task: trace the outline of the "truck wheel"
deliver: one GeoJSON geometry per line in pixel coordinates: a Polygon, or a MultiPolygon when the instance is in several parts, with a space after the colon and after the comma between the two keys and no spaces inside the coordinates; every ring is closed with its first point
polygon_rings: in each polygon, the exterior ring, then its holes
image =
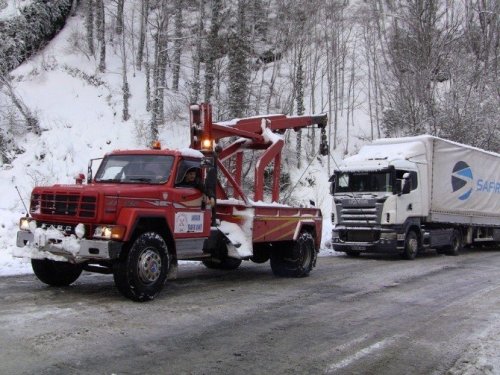
{"type": "Polygon", "coordinates": [[[47,259],[32,259],[31,262],[33,270],[38,279],[44,283],[53,286],[68,286],[78,279],[81,274],[83,269],[81,265],[64,262],[60,262],[47,259]]]}
{"type": "Polygon", "coordinates": [[[148,232],[140,235],[133,243],[129,250],[113,267],[114,280],[117,287],[121,294],[132,300],[140,302],[148,301],[154,299],[160,292],[163,288],[166,281],[168,271],[170,264],[170,257],[167,246],[163,238],[158,234],[154,232],[148,232]]]}
{"type": "Polygon", "coordinates": [[[407,234],[406,237],[404,250],[402,255],[404,259],[411,260],[415,259],[416,256],[418,252],[418,246],[419,248],[417,235],[414,231],[410,230],[407,234]]]}
{"type": "Polygon", "coordinates": [[[227,257],[219,262],[216,262],[212,260],[203,260],[202,262],[207,268],[211,269],[230,270],[234,270],[238,268],[241,264],[243,260],[239,259],[227,257]]]}
{"type": "Polygon", "coordinates": [[[297,241],[294,241],[293,246],[275,246],[270,256],[271,268],[275,276],[286,277],[304,277],[308,275],[315,264],[317,254],[315,249],[313,236],[308,232],[302,232],[297,241]]]}
{"type": "Polygon", "coordinates": [[[454,229],[452,233],[450,241],[450,245],[447,248],[446,254],[449,255],[455,256],[459,255],[460,251],[461,251],[463,246],[462,243],[462,237],[460,231],[456,229],[454,229]]]}

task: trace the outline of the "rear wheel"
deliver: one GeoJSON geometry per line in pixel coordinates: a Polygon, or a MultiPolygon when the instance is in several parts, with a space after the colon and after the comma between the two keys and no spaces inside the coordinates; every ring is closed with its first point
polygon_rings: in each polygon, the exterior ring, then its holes
{"type": "Polygon", "coordinates": [[[81,265],[64,262],[60,262],[47,259],[32,259],[31,262],[33,270],[38,279],[44,283],[53,286],[66,286],[71,284],[78,279],[82,272],[82,267],[81,265]]]}
{"type": "Polygon", "coordinates": [[[231,258],[227,257],[220,261],[215,261],[211,259],[201,261],[207,268],[211,269],[232,270],[236,269],[241,265],[242,261],[241,259],[231,258]]]}
{"type": "Polygon", "coordinates": [[[411,260],[415,259],[416,256],[418,252],[418,247],[419,247],[417,235],[413,230],[411,230],[407,233],[406,237],[404,250],[402,256],[406,259],[411,260]]]}
{"type": "Polygon", "coordinates": [[[142,302],[154,299],[160,292],[163,288],[166,281],[168,271],[170,264],[170,257],[167,246],[163,238],[158,234],[154,232],[148,232],[142,234],[135,240],[127,253],[114,265],[113,269],[114,281],[119,291],[126,297],[132,300],[142,302]]]}
{"type": "Polygon", "coordinates": [[[455,256],[459,255],[460,251],[461,251],[463,246],[461,233],[458,229],[454,229],[450,240],[450,244],[447,248],[446,254],[449,255],[455,256]]]}
{"type": "Polygon", "coordinates": [[[308,275],[315,264],[317,255],[315,249],[313,236],[308,232],[303,232],[296,241],[294,241],[293,246],[287,246],[275,247],[271,253],[270,258],[271,267],[274,274],[281,277],[303,277],[308,275]]]}

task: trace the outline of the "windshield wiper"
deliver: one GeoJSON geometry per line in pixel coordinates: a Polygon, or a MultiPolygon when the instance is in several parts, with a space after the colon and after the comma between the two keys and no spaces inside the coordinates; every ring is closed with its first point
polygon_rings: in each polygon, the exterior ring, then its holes
{"type": "Polygon", "coordinates": [[[116,179],[100,179],[95,181],[98,182],[111,182],[116,183],[122,181],[119,179],[114,178],[116,179]]]}
{"type": "Polygon", "coordinates": [[[150,178],[131,178],[127,180],[131,181],[146,182],[152,182],[152,179],[150,178]]]}

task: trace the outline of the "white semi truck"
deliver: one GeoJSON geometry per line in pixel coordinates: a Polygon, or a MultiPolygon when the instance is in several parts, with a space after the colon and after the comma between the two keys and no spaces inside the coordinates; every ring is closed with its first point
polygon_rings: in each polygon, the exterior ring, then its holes
{"type": "Polygon", "coordinates": [[[428,135],[411,137],[380,139],[362,147],[358,153],[345,159],[337,168],[331,178],[331,191],[334,201],[332,220],[334,225],[332,233],[332,245],[334,249],[355,257],[362,252],[397,252],[407,259],[414,259],[419,251],[426,248],[432,248],[441,253],[457,255],[464,245],[500,242],[500,154],[489,152],[428,135]]]}

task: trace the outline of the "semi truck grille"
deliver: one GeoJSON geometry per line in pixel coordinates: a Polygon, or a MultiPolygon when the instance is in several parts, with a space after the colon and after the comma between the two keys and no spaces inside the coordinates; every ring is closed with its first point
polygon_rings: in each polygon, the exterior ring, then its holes
{"type": "Polygon", "coordinates": [[[351,198],[349,199],[335,199],[336,212],[338,216],[338,224],[349,226],[371,226],[380,224],[383,205],[383,201],[375,199],[351,198]]]}
{"type": "Polygon", "coordinates": [[[340,213],[340,217],[341,221],[345,224],[377,224],[377,211],[376,207],[348,207],[346,208],[341,208],[340,213]]]}
{"type": "Polygon", "coordinates": [[[49,193],[33,194],[31,204],[31,213],[40,213],[46,215],[54,215],[87,218],[94,218],[96,213],[96,206],[97,198],[94,196],[82,196],[79,194],[71,194],[61,193],[49,193]]]}

